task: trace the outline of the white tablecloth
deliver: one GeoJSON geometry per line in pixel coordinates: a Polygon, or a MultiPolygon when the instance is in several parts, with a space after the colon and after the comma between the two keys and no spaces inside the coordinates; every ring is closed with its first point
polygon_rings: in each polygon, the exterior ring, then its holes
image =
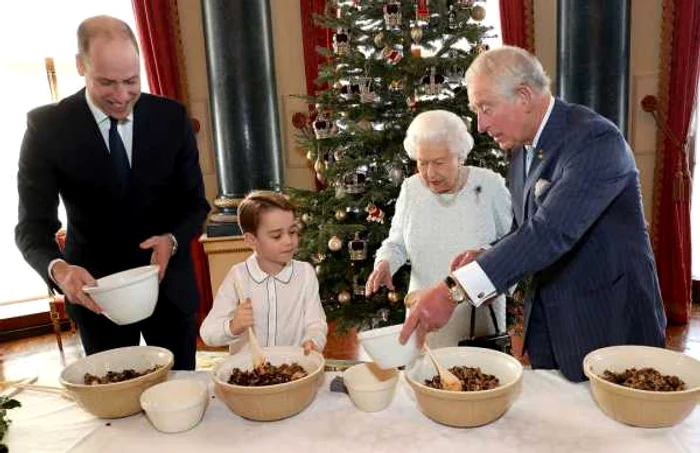
{"type": "MultiPolygon", "coordinates": [[[[25,391],[16,396],[24,406],[9,412],[13,421],[6,439],[11,453],[78,452],[100,453],[119,452],[221,452],[326,453],[340,451],[365,452],[410,452],[414,451],[507,453],[586,452],[632,452],[637,453],[700,452],[700,409],[696,409],[682,424],[666,429],[642,429],[623,425],[605,416],[592,400],[588,383],[572,384],[555,372],[525,370],[522,394],[508,412],[494,423],[479,428],[459,429],[440,425],[425,417],[416,407],[412,391],[402,377],[392,404],[386,410],[375,413],[361,412],[354,407],[346,394],[329,391],[329,384],[336,373],[327,373],[325,383],[314,402],[299,415],[277,422],[252,422],[236,416],[218,399],[212,399],[202,422],[190,431],[174,434],[164,434],[155,430],[143,413],[122,419],[102,420],[89,415],[72,402],[54,395],[25,391]]],[[[209,372],[174,372],[170,379],[209,379],[209,372]]]]}

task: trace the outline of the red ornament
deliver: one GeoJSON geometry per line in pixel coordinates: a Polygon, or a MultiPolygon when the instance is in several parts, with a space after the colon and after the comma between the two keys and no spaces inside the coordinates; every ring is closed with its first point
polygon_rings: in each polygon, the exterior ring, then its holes
{"type": "Polygon", "coordinates": [[[656,97],[652,95],[647,95],[642,99],[641,104],[643,110],[650,113],[656,111],[658,107],[658,102],[656,97]]]}
{"type": "Polygon", "coordinates": [[[416,11],[416,20],[429,22],[430,18],[430,12],[428,6],[429,0],[417,0],[416,11]]]}
{"type": "Polygon", "coordinates": [[[306,114],[302,112],[297,112],[293,114],[292,119],[292,123],[295,128],[299,129],[303,129],[308,123],[308,118],[306,114]]]}

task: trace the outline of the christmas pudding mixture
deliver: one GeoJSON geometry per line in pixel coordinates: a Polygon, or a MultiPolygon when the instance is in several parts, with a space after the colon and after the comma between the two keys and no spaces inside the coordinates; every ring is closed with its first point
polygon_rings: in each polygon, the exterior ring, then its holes
{"type": "Polygon", "coordinates": [[[157,365],[152,368],[146,370],[142,372],[138,372],[133,369],[126,369],[120,372],[108,371],[106,375],[102,376],[97,376],[89,373],[85,373],[84,378],[84,385],[94,385],[114,383],[120,382],[133,379],[153,372],[162,367],[161,365],[157,365]]]}
{"type": "Polygon", "coordinates": [[[647,367],[639,369],[633,368],[627,369],[623,372],[617,373],[606,369],[600,377],[610,382],[620,385],[640,390],[657,391],[678,391],[685,390],[686,386],[683,380],[674,375],[663,375],[655,369],[647,367]]]}
{"type": "Polygon", "coordinates": [[[246,386],[264,386],[284,383],[300,379],[307,376],[307,372],[298,363],[294,362],[290,364],[285,363],[278,366],[271,365],[268,361],[261,366],[257,367],[250,371],[245,371],[235,367],[227,383],[232,384],[246,386]]]}
{"type": "MultiPolygon", "coordinates": [[[[479,367],[476,368],[464,366],[456,366],[449,369],[453,374],[459,378],[462,383],[462,391],[476,391],[493,389],[499,386],[499,379],[493,375],[482,373],[479,367]]],[[[438,389],[442,389],[441,381],[439,375],[435,375],[432,379],[425,380],[425,384],[430,387],[438,389]]]]}

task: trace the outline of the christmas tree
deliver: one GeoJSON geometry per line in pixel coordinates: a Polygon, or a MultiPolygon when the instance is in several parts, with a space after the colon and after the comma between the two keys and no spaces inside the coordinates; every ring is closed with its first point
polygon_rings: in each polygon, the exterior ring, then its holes
{"type": "MultiPolygon", "coordinates": [[[[481,24],[486,10],[474,0],[355,0],[329,2],[324,14],[314,18],[319,25],[334,30],[332,48],[318,48],[327,61],[319,70],[317,95],[304,97],[313,108],[309,116],[298,114],[294,120],[298,133],[298,145],[304,149],[322,187],[318,191],[288,190],[299,208],[304,230],[298,258],[314,264],[319,278],[321,299],[328,318],[341,328],[356,327],[362,329],[403,322],[405,315],[403,300],[408,283],[408,269],[406,265],[394,275],[395,291],[384,290],[365,298],[365,281],[373,269],[374,254],[388,234],[394,206],[404,177],[415,172],[415,164],[406,157],[403,144],[406,129],[416,115],[426,110],[443,109],[459,114],[469,124],[475,124],[475,117],[469,109],[464,73],[475,56],[487,47],[482,43],[490,29],[481,24]]],[[[488,136],[474,133],[475,145],[467,163],[505,174],[506,158],[488,136]]]]}

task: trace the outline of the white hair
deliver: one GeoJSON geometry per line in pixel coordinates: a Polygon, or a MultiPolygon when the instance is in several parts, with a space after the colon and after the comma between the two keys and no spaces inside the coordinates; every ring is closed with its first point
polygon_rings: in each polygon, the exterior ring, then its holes
{"type": "Polygon", "coordinates": [[[424,144],[444,144],[452,154],[457,156],[460,162],[464,162],[474,145],[474,140],[464,120],[454,113],[443,110],[430,110],[416,116],[408,127],[403,144],[408,157],[415,161],[418,146],[424,144]]]}
{"type": "Polygon", "coordinates": [[[501,46],[484,52],[478,55],[466,71],[465,80],[468,88],[475,75],[484,76],[494,81],[495,85],[506,98],[513,98],[519,86],[524,85],[529,86],[536,94],[550,94],[550,79],[537,58],[523,49],[513,46],[501,46]]]}

